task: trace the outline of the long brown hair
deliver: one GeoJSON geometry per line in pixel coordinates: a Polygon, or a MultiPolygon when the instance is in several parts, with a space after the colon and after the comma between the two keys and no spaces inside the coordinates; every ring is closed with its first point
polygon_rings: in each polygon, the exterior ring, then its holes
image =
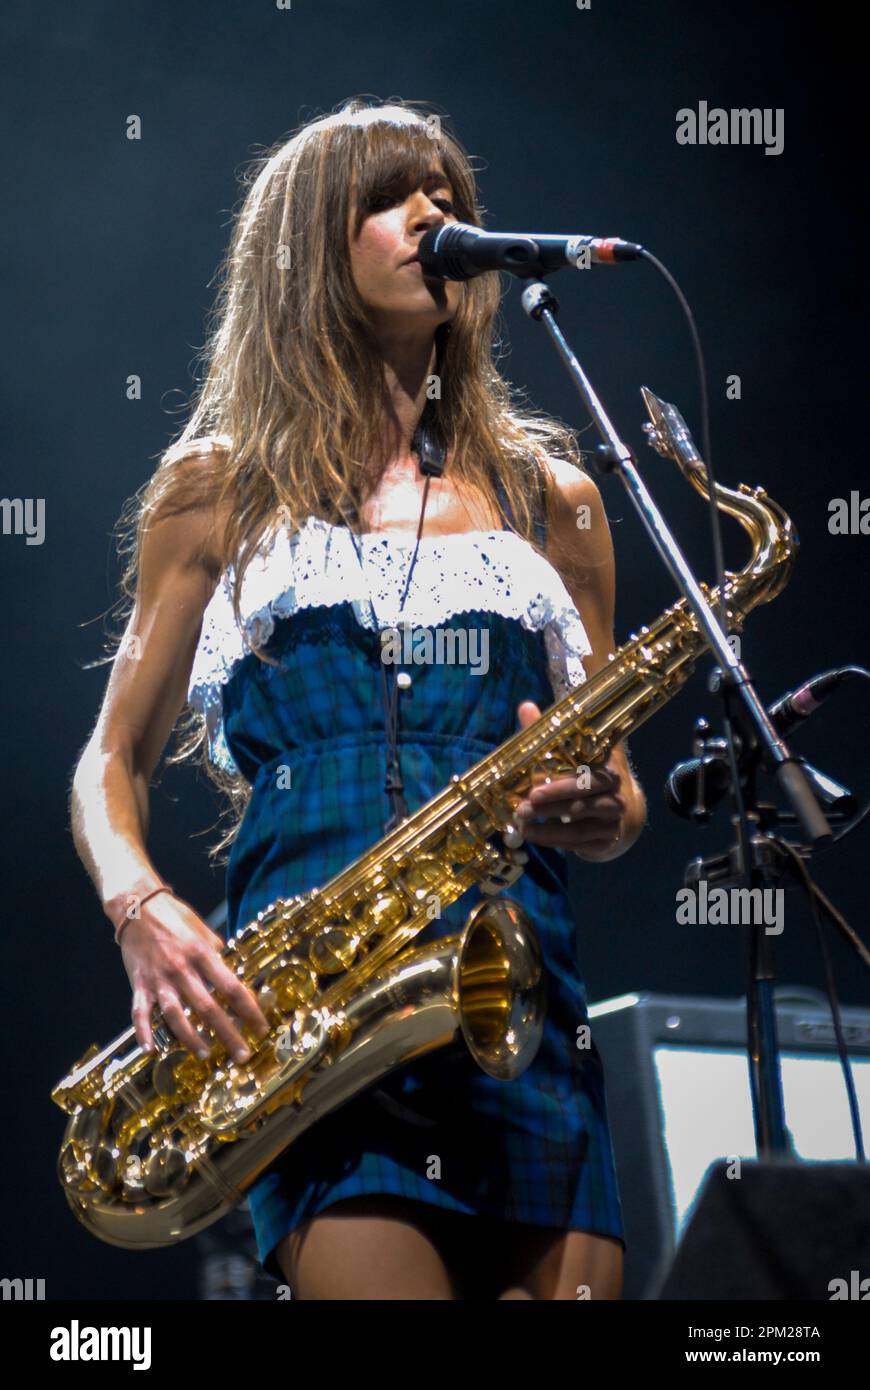
{"type": "MultiPolygon", "coordinates": [[[[187,424],[122,514],[120,552],[127,555],[120,603],[134,601],[143,534],[158,519],[213,500],[227,518],[221,541],[224,566],[233,566],[233,606],[238,620],[243,575],[278,513],[291,531],[311,515],[356,526],[361,505],[376,483],[369,467],[383,429],[384,366],[366,309],[352,278],[347,231],[356,192],[355,231],[384,194],[402,199],[420,184],[438,158],[452,186],[456,216],[465,223],[483,224],[471,158],[435,112],[415,102],[354,97],[329,115],[312,120],[250,162],[241,180],[246,189],[218,277],[219,286],[200,357],[203,368],[187,424]],[[195,469],[181,465],[202,456],[195,469]]],[[[580,465],[575,435],[560,423],[525,404],[498,371],[493,354],[500,340],[498,279],[486,274],[465,282],[455,318],[435,332],[440,393],[426,407],[449,450],[448,472],[462,491],[467,485],[488,500],[492,510],[533,544],[534,469],[554,453],[580,465]],[[507,516],[492,485],[498,473],[512,514],[507,516]]],[[[176,763],[200,748],[208,776],[230,797],[233,824],[212,854],[233,841],[251,791],[244,778],[216,770],[208,760],[203,717],[188,708],[176,763]]]]}

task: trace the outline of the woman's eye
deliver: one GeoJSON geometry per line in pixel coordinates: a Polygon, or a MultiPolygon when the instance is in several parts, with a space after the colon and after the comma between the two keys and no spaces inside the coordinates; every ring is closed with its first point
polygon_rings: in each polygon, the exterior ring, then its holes
{"type": "MultiPolygon", "coordinates": [[[[380,211],[396,204],[398,200],[395,196],[388,193],[373,193],[366,199],[366,206],[369,213],[380,211]]],[[[447,215],[455,211],[453,202],[448,198],[443,197],[439,198],[435,197],[432,202],[444,210],[447,215]]]]}

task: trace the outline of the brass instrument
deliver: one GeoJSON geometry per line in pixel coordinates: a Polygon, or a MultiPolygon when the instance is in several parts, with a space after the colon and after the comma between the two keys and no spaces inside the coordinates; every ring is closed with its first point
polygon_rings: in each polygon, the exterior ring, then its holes
{"type": "MultiPolygon", "coordinates": [[[[69,1116],[58,1161],[59,1178],[71,1207],[86,1228],[112,1245],[135,1248],[157,1247],[187,1238],[223,1216],[305,1129],[387,1073],[461,1036],[482,1069],[505,1080],[519,1075],[535,1056],[543,1028],[545,980],[539,943],[528,916],[516,902],[499,894],[523,872],[522,835],[513,824],[514,809],[534,782],[588,767],[655,713],[686,681],[707,644],[683,598],[612,654],[608,664],[470,769],[324,886],[272,904],[236,933],[222,952],[223,961],[255,992],[272,1029],[262,1042],[247,1034],[254,1056],[238,1065],[209,1031],[200,1029],[212,1052],[204,1062],[177,1043],[158,1010],[155,1014],[156,1057],[141,1050],[131,1027],[100,1052],[94,1044],[51,1094],[69,1116]],[[409,944],[429,922],[475,883],[487,895],[468,916],[462,931],[415,949],[409,944]]],[[[751,539],[752,557],[739,573],[726,572],[725,603],[729,630],[740,631],[746,612],[776,596],[787,582],[798,544],[791,521],[761,488],[717,486],[716,505],[739,522],[751,539]]],[[[708,498],[706,469],[678,448],[679,414],[643,387],[650,423],[644,427],[658,451],[672,458],[699,493],[708,498]]]]}

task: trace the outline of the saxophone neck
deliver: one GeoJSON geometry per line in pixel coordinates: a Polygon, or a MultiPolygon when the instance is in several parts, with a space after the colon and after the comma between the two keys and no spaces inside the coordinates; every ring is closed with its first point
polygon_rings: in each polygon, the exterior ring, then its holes
{"type": "MultiPolygon", "coordinates": [[[[799,545],[798,537],[789,516],[762,488],[739,484],[737,491],[715,482],[713,488],[716,508],[737,520],[749,537],[752,549],[751,557],[739,573],[726,576],[726,599],[736,607],[735,619],[739,621],[750,609],[775,597],[788,581],[799,545]]],[[[653,448],[676,463],[682,473],[705,500],[709,500],[710,487],[707,469],[681,413],[675,406],[662,400],[645,386],[641,391],[650,419],[643,427],[653,448]]]]}

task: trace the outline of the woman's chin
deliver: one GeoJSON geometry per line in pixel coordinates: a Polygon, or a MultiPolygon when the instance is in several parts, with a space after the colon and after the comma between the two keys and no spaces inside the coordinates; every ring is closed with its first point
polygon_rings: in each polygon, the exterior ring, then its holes
{"type": "Polygon", "coordinates": [[[441,324],[452,319],[456,312],[454,307],[446,303],[438,304],[425,292],[404,297],[400,303],[378,306],[375,312],[376,319],[382,328],[410,330],[417,323],[422,329],[433,330],[441,324]]]}

